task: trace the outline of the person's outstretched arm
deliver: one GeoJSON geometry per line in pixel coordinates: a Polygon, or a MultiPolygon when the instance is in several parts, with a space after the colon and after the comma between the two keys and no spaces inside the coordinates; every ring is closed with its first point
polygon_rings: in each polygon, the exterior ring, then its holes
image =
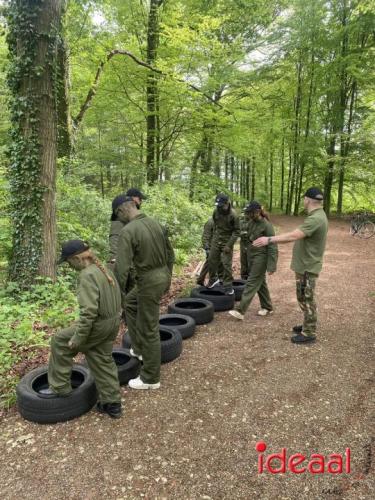
{"type": "Polygon", "coordinates": [[[307,236],[299,229],[295,229],[294,231],[288,233],[284,233],[279,235],[266,237],[261,237],[257,239],[253,242],[253,246],[258,247],[266,246],[271,243],[276,243],[276,244],[293,242],[302,239],[307,236]]]}

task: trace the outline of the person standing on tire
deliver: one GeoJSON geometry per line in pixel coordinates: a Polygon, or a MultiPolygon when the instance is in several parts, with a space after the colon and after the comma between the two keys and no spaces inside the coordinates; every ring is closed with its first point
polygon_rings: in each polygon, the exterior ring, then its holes
{"type": "Polygon", "coordinates": [[[249,272],[248,255],[248,245],[249,247],[248,231],[250,219],[249,216],[249,212],[246,212],[244,208],[243,214],[240,218],[240,271],[241,279],[247,280],[249,272]]]}
{"type": "MultiPolygon", "coordinates": [[[[204,226],[202,237],[202,246],[206,254],[206,260],[203,265],[198,278],[197,279],[196,283],[201,286],[204,286],[205,279],[208,273],[208,258],[212,241],[214,229],[214,221],[212,217],[210,217],[204,226]]],[[[220,261],[218,271],[219,280],[222,281],[223,273],[223,267],[220,261]]]]}
{"type": "Polygon", "coordinates": [[[270,237],[275,235],[274,229],[262,207],[257,201],[251,201],[245,208],[245,212],[249,214],[248,237],[249,244],[248,249],[248,259],[249,273],[240,303],[236,309],[229,311],[229,314],[238,319],[243,320],[245,313],[249,307],[255,295],[258,294],[261,307],[257,315],[264,316],[273,313],[273,308],[266,280],[266,271],[270,276],[276,271],[278,255],[277,245],[272,244],[265,248],[259,248],[251,246],[252,242],[262,236],[270,237]]]}
{"type": "Polygon", "coordinates": [[[220,262],[223,267],[223,284],[226,294],[231,295],[234,293],[233,286],[232,266],[233,252],[233,247],[237,239],[240,235],[239,219],[232,207],[228,196],[222,193],[217,196],[215,202],[216,208],[213,214],[214,225],[214,229],[210,251],[208,259],[209,277],[207,288],[212,288],[219,283],[218,273],[220,262]]]}
{"type": "Polygon", "coordinates": [[[121,414],[121,397],[116,365],[112,357],[113,343],[117,336],[119,330],[121,307],[121,298],[119,286],[110,270],[106,269],[90,249],[87,243],[80,240],[70,240],[62,244],[60,263],[67,262],[74,270],[79,271],[78,302],[80,310],[78,322],[69,327],[58,332],[51,338],[51,351],[49,360],[48,375],[49,388],[38,392],[44,397],[68,396],[72,391],[70,379],[72,370],[73,358],[80,352],[85,354],[88,365],[94,377],[99,396],[98,410],[109,415],[114,418],[119,418],[121,414]]]}
{"type": "Polygon", "coordinates": [[[161,225],[154,219],[138,211],[135,203],[130,197],[121,206],[129,221],[120,234],[115,269],[115,274],[123,292],[131,266],[134,265],[137,277],[136,285],[125,297],[125,311],[128,329],[132,343],[131,354],[143,361],[140,376],[129,381],[129,386],[134,389],[158,389],[160,385],[160,374],[161,354],[159,328],[159,306],[162,295],[167,292],[170,286],[173,263],[174,259],[173,250],[161,225]]]}
{"type": "Polygon", "coordinates": [[[323,208],[323,193],[318,187],[311,187],[304,193],[304,207],[308,214],[301,226],[291,232],[269,237],[262,237],[252,242],[255,249],[275,243],[285,243],[294,242],[293,253],[291,264],[291,269],[295,272],[296,280],[296,294],[299,305],[304,315],[303,325],[295,326],[292,331],[296,334],[290,339],[294,343],[303,343],[314,342],[316,338],[317,316],[317,309],[314,296],[317,279],[322,268],[323,257],[325,249],[328,229],[328,220],[323,208]]]}

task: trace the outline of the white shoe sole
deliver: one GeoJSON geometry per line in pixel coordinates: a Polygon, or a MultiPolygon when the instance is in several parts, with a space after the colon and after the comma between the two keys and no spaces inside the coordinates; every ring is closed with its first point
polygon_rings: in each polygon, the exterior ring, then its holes
{"type": "Polygon", "coordinates": [[[244,315],[243,315],[237,311],[235,310],[230,310],[229,313],[231,316],[239,320],[243,321],[244,317],[244,315]]]}
{"type": "Polygon", "coordinates": [[[132,386],[131,381],[129,381],[129,387],[135,390],[152,390],[159,389],[160,387],[160,383],[154,384],[145,384],[132,386]]]}
{"type": "Polygon", "coordinates": [[[259,316],[263,316],[263,317],[268,315],[272,315],[273,314],[273,310],[270,310],[262,309],[257,312],[258,317],[259,316]]]}
{"type": "Polygon", "coordinates": [[[216,280],[212,285],[208,286],[205,287],[210,289],[214,287],[221,282],[218,280],[216,280]]]}

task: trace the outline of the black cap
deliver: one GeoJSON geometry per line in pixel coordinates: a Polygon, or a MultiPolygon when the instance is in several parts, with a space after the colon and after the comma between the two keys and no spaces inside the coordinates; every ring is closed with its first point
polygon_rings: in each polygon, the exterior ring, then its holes
{"type": "Polygon", "coordinates": [[[246,205],[244,209],[245,212],[252,212],[257,210],[261,210],[262,208],[258,201],[253,200],[246,205]]]}
{"type": "Polygon", "coordinates": [[[221,206],[222,206],[228,202],[229,202],[229,198],[226,194],[222,193],[221,193],[217,195],[215,201],[215,205],[220,207],[221,206]]]}
{"type": "Polygon", "coordinates": [[[127,196],[132,197],[138,197],[141,199],[146,200],[147,198],[147,196],[138,189],[136,188],[130,188],[126,193],[127,196]]]}
{"type": "Polygon", "coordinates": [[[70,240],[62,244],[61,256],[58,262],[58,264],[60,264],[64,262],[69,258],[79,254],[89,249],[90,248],[87,242],[85,242],[81,240],[75,239],[77,240],[70,240]]]}
{"type": "Polygon", "coordinates": [[[323,199],[323,193],[319,188],[315,187],[311,187],[305,192],[304,196],[315,200],[322,201],[323,199]]]}
{"type": "Polygon", "coordinates": [[[116,220],[116,211],[119,206],[128,201],[132,201],[132,198],[128,196],[125,194],[121,194],[114,198],[112,202],[112,212],[111,219],[112,221],[116,220]]]}

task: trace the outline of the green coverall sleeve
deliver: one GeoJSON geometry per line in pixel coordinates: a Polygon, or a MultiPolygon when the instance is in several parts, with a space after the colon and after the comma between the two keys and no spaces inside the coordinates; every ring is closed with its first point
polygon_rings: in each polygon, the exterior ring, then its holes
{"type": "Polygon", "coordinates": [[[210,219],[205,223],[202,236],[202,248],[205,249],[209,249],[210,248],[213,235],[214,223],[212,219],[210,219]]]}
{"type": "Polygon", "coordinates": [[[227,241],[226,246],[230,247],[231,248],[233,247],[236,241],[240,236],[240,228],[239,217],[236,215],[234,215],[233,218],[233,231],[231,236],[229,240],[227,241]]]}
{"type": "Polygon", "coordinates": [[[117,233],[110,233],[109,238],[109,255],[110,259],[115,259],[116,257],[117,250],[118,246],[119,234],[117,233]]]}
{"type": "MultiPolygon", "coordinates": [[[[273,243],[272,243],[267,246],[267,271],[270,272],[275,272],[277,267],[278,255],[278,248],[277,244],[273,243]]],[[[265,236],[274,236],[275,234],[274,228],[273,228],[272,224],[268,223],[266,225],[265,236]]]]}
{"type": "Polygon", "coordinates": [[[72,338],[72,342],[78,346],[84,344],[89,336],[92,329],[93,324],[97,318],[99,305],[99,289],[92,275],[85,275],[80,281],[78,289],[79,319],[76,328],[76,330],[72,338]]]}
{"type": "Polygon", "coordinates": [[[129,274],[132,266],[134,253],[131,238],[130,232],[125,229],[123,229],[120,234],[118,244],[117,254],[115,266],[114,271],[116,278],[120,286],[121,291],[125,294],[129,274]]]}

